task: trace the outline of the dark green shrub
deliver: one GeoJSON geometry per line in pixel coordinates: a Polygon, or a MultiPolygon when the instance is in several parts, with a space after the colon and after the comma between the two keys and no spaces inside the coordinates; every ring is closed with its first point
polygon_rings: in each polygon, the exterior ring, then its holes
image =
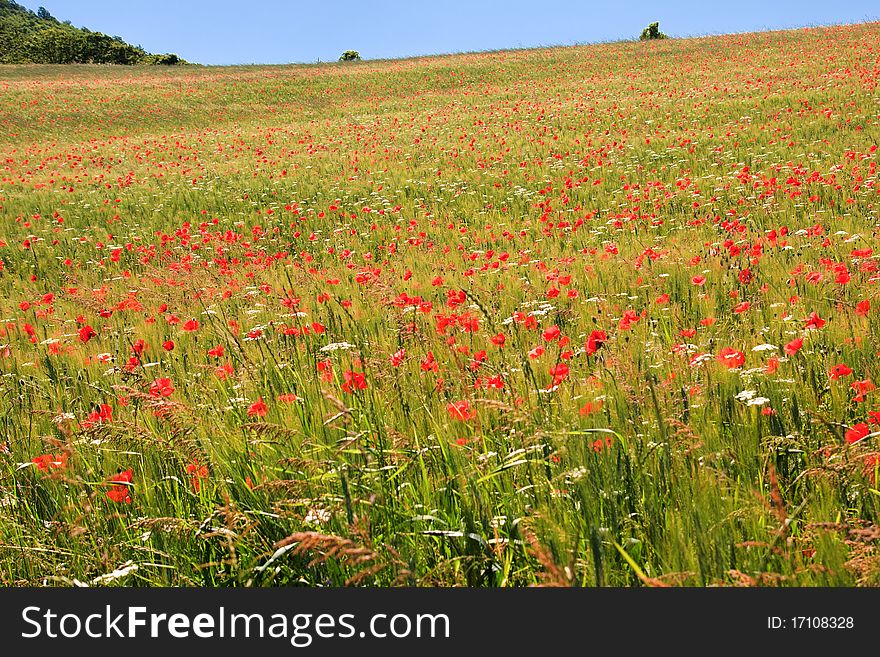
{"type": "Polygon", "coordinates": [[[659,31],[659,22],[653,22],[646,27],[641,34],[640,41],[664,39],[668,38],[667,35],[659,31]]]}
{"type": "Polygon", "coordinates": [[[357,51],[353,50],[347,50],[339,57],[339,61],[358,61],[362,59],[357,51]]]}
{"type": "Polygon", "coordinates": [[[146,56],[141,63],[151,65],[176,65],[185,63],[187,62],[174,53],[168,53],[166,54],[154,54],[146,56]]]}

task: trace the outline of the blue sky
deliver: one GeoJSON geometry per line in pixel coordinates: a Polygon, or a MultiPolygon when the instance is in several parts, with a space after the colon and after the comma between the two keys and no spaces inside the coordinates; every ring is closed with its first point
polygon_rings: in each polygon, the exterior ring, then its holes
{"type": "Polygon", "coordinates": [[[768,0],[635,1],[545,0],[322,0],[307,2],[300,0],[17,0],[34,11],[42,4],[59,20],[69,20],[75,25],[119,36],[152,52],[175,52],[190,61],[206,64],[286,63],[335,60],[346,49],[358,50],[364,58],[384,58],[467,51],[598,42],[636,37],[649,22],[660,20],[661,30],[674,37],[880,20],[880,7],[875,0],[814,1],[768,0]]]}

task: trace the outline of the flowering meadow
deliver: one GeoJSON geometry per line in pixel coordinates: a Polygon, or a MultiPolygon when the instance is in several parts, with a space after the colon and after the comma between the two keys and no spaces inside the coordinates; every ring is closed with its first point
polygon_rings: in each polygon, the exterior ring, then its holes
{"type": "Polygon", "coordinates": [[[794,31],[310,66],[203,68],[2,66],[0,78],[0,584],[71,586],[532,586],[815,586],[880,584],[880,268],[878,264],[880,23],[794,31]]]}

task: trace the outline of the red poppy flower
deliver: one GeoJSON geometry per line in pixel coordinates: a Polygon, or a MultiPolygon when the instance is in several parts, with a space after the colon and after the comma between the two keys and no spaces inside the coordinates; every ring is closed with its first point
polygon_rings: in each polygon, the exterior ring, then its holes
{"type": "Polygon", "coordinates": [[[618,325],[620,330],[625,331],[630,330],[632,324],[638,322],[641,318],[639,314],[632,310],[628,308],[624,313],[618,325]]]}
{"type": "Polygon", "coordinates": [[[108,423],[112,422],[112,408],[106,404],[100,404],[97,409],[91,412],[85,421],[81,423],[83,427],[87,429],[95,424],[108,423]]]}
{"type": "Polygon", "coordinates": [[[398,349],[390,358],[391,365],[395,367],[399,367],[403,363],[405,356],[405,349],[398,349]]]}
{"type": "Polygon", "coordinates": [[[730,369],[741,367],[745,361],[745,356],[742,352],[730,347],[723,347],[715,359],[730,369]]]}
{"type": "Polygon", "coordinates": [[[170,378],[159,378],[152,382],[149,389],[150,394],[155,397],[167,397],[173,394],[175,390],[173,386],[170,378]]]}
{"type": "Polygon", "coordinates": [[[263,417],[268,413],[268,408],[260,395],[257,401],[250,405],[247,411],[247,415],[250,417],[263,417]]]}
{"type": "Polygon", "coordinates": [[[470,408],[469,400],[462,400],[457,402],[447,404],[447,412],[453,420],[464,421],[468,421],[476,417],[476,411],[470,408]]]}
{"type": "Polygon", "coordinates": [[[78,334],[81,342],[86,343],[92,338],[97,336],[96,331],[89,325],[85,325],[79,329],[78,334]]]}
{"type": "Polygon", "coordinates": [[[342,387],[345,392],[352,393],[356,390],[362,390],[367,388],[367,384],[363,373],[349,370],[343,373],[344,381],[342,387]]]}
{"type": "Polygon", "coordinates": [[[546,342],[550,342],[556,340],[561,335],[561,331],[557,325],[553,325],[542,332],[542,337],[546,342]]]}
{"type": "Polygon", "coordinates": [[[582,416],[587,416],[591,415],[600,411],[604,403],[601,400],[597,402],[589,402],[579,409],[579,414],[582,416]]]}
{"type": "Polygon", "coordinates": [[[196,458],[194,461],[186,466],[186,470],[190,477],[190,482],[193,492],[198,493],[200,490],[200,480],[208,478],[209,472],[207,465],[200,464],[196,458]]]}
{"type": "Polygon", "coordinates": [[[593,330],[588,338],[585,349],[588,356],[595,353],[603,346],[607,339],[605,331],[593,330]]]}
{"type": "Polygon", "coordinates": [[[846,431],[845,438],[847,444],[854,444],[866,438],[870,433],[870,429],[866,423],[858,423],[846,431]]]}
{"type": "Polygon", "coordinates": [[[199,322],[195,319],[191,319],[183,324],[183,330],[187,332],[194,332],[198,330],[200,326],[199,322]]]}
{"type": "Polygon", "coordinates": [[[820,318],[814,310],[809,316],[806,321],[805,328],[810,329],[820,329],[826,324],[826,320],[820,318]]]}
{"type": "Polygon", "coordinates": [[[852,369],[845,364],[839,364],[832,367],[829,373],[830,378],[833,380],[837,380],[842,377],[850,375],[852,373],[852,369]]]}
{"type": "Polygon", "coordinates": [[[222,380],[226,380],[230,375],[234,373],[234,367],[229,363],[225,363],[215,369],[214,373],[218,378],[222,380]]]}
{"type": "Polygon", "coordinates": [[[69,455],[66,451],[59,454],[44,454],[33,458],[31,462],[35,464],[40,471],[48,471],[56,469],[62,469],[66,468],[69,455]]]}
{"type": "Polygon", "coordinates": [[[557,386],[566,378],[569,373],[570,369],[565,363],[560,363],[550,368],[549,372],[553,377],[552,386],[557,386]]]}
{"type": "Polygon", "coordinates": [[[486,382],[486,387],[491,388],[497,389],[499,390],[504,388],[504,384],[503,377],[499,374],[497,374],[488,378],[486,382]]]}
{"type": "Polygon", "coordinates": [[[856,391],[856,394],[853,399],[856,402],[863,402],[867,393],[875,390],[875,386],[869,378],[864,380],[856,381],[850,384],[850,387],[856,391]]]}
{"type": "Polygon", "coordinates": [[[792,356],[796,354],[803,346],[804,338],[797,338],[792,340],[785,345],[783,349],[785,354],[792,356]]]}
{"type": "Polygon", "coordinates": [[[106,493],[107,498],[114,502],[121,503],[131,504],[132,500],[131,495],[131,485],[133,477],[133,472],[131,468],[114,476],[109,479],[109,483],[116,484],[109,490],[106,493]]]}

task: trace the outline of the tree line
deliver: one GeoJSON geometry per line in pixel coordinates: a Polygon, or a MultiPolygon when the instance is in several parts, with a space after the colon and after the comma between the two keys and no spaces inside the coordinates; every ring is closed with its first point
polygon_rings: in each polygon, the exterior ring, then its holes
{"type": "Polygon", "coordinates": [[[175,54],[153,54],[146,52],[143,48],[126,43],[122,38],[73,26],[69,21],[59,21],[41,6],[35,13],[11,0],[0,0],[0,63],[26,63],[59,64],[88,63],[132,65],[137,64],[178,64],[186,62],[175,54]]]}

